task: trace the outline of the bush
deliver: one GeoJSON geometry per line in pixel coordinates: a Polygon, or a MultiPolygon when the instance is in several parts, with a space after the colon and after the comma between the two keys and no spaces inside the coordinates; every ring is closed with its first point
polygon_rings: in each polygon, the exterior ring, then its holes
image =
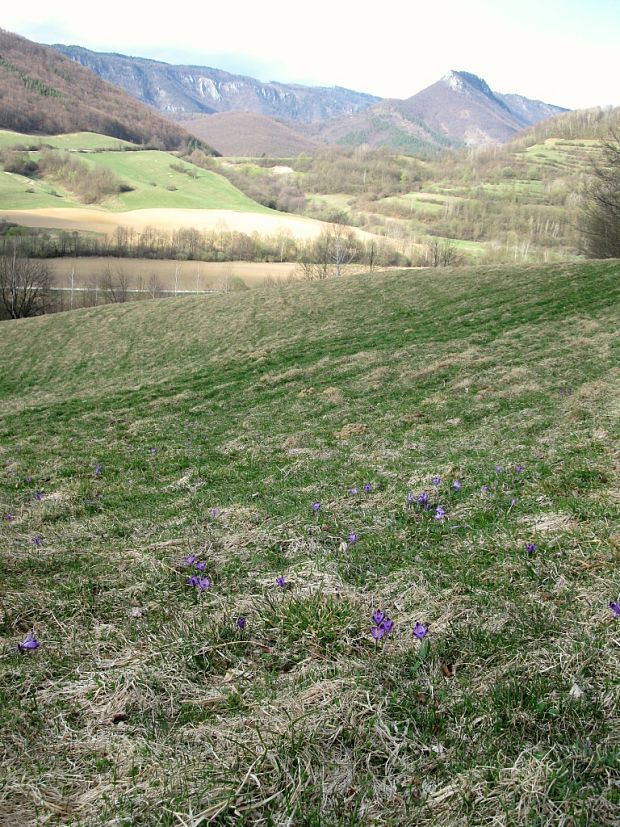
{"type": "Polygon", "coordinates": [[[84,203],[89,204],[101,202],[105,198],[123,191],[127,191],[127,187],[107,168],[94,167],[74,157],[70,153],[53,150],[49,150],[42,153],[39,166],[42,175],[53,179],[72,192],[84,203]]]}
{"type": "Polygon", "coordinates": [[[26,153],[13,150],[9,150],[3,154],[2,158],[4,171],[16,174],[30,177],[38,171],[38,164],[26,153]]]}

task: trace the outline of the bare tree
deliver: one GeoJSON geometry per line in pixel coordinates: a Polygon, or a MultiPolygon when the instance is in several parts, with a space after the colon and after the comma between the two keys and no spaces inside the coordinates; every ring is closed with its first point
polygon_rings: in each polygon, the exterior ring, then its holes
{"type": "Polygon", "coordinates": [[[462,257],[452,239],[433,239],[427,246],[426,254],[428,263],[434,267],[442,267],[458,265],[462,263],[462,257]]]}
{"type": "Polygon", "coordinates": [[[108,262],[101,279],[101,288],[110,303],[122,303],[127,301],[130,283],[129,277],[122,267],[118,265],[113,268],[110,262],[108,262]]]}
{"type": "Polygon", "coordinates": [[[360,245],[350,228],[339,224],[333,224],[327,234],[328,238],[327,251],[329,259],[333,265],[336,276],[341,276],[343,268],[357,258],[360,253],[360,245]]]}
{"type": "Polygon", "coordinates": [[[49,292],[53,282],[53,278],[46,263],[39,260],[28,258],[19,254],[15,244],[12,251],[4,253],[0,258],[0,306],[9,317],[13,319],[35,316],[44,313],[49,305],[49,292]]]}
{"type": "Polygon", "coordinates": [[[362,246],[355,236],[351,228],[338,224],[333,224],[327,229],[322,231],[319,237],[313,242],[305,247],[300,258],[299,270],[302,278],[309,281],[322,280],[334,276],[341,276],[346,265],[359,258],[362,253],[362,246]]]}
{"type": "Polygon", "coordinates": [[[591,180],[586,187],[580,225],[581,235],[581,251],[592,258],[613,258],[620,257],[620,132],[616,131],[611,133],[610,139],[603,143],[601,160],[593,164],[591,180]]]}
{"type": "Polygon", "coordinates": [[[149,277],[147,284],[147,289],[153,299],[157,297],[161,294],[162,290],[161,283],[159,279],[155,273],[152,273],[149,277]]]}

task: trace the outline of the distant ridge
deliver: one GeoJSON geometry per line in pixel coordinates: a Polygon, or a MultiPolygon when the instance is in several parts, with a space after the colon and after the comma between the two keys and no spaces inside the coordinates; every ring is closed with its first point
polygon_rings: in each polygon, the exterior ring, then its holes
{"type": "Polygon", "coordinates": [[[96,74],[61,55],[57,50],[30,41],[18,35],[0,29],[0,127],[26,133],[57,134],[79,131],[95,132],[136,143],[152,142],[166,149],[176,149],[197,140],[182,128],[136,100],[125,92],[99,78],[96,74]]]}
{"type": "Polygon", "coordinates": [[[270,117],[304,122],[319,121],[351,113],[368,107],[380,99],[374,96],[338,87],[314,87],[274,82],[262,82],[253,78],[205,66],[175,65],[153,60],[110,53],[98,53],[78,46],[54,44],[53,48],[91,70],[104,79],[124,89],[130,94],[160,111],[171,115],[193,113],[210,114],[215,112],[246,111],[270,117]]]}
{"type": "Polygon", "coordinates": [[[423,155],[450,148],[508,142],[524,128],[568,110],[520,95],[495,93],[485,80],[469,72],[451,70],[437,82],[405,100],[385,99],[337,87],[311,87],[273,82],[265,83],[252,78],[207,67],[175,65],[112,53],[99,53],[77,46],[54,45],[54,48],[168,116],[185,123],[188,129],[214,145],[226,154],[294,154],[327,144],[381,147],[408,154],[423,155]],[[266,120],[233,117],[232,112],[251,113],[266,120]],[[208,117],[219,113],[218,122],[209,123],[208,117]]]}

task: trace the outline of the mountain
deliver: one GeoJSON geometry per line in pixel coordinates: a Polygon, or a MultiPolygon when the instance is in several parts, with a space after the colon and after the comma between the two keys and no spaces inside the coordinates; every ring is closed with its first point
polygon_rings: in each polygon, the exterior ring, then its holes
{"type": "Polygon", "coordinates": [[[289,157],[304,153],[313,153],[322,145],[288,125],[262,115],[250,112],[224,112],[211,115],[193,114],[179,118],[179,122],[190,132],[218,149],[224,156],[250,156],[289,157]]]}
{"type": "Polygon", "coordinates": [[[274,82],[262,82],[253,78],[203,66],[175,65],[149,59],[126,56],[114,53],[97,53],[81,47],[55,44],[53,48],[89,69],[102,78],[122,88],[134,97],[166,114],[191,113],[210,114],[216,112],[247,111],[275,118],[306,122],[317,121],[352,113],[371,105],[381,99],[374,96],[338,87],[312,87],[274,82]]]}
{"type": "Polygon", "coordinates": [[[336,144],[384,147],[404,153],[422,155],[446,148],[507,142],[523,129],[545,119],[567,111],[563,108],[514,94],[502,94],[492,91],[484,80],[468,72],[450,71],[440,80],[406,100],[386,99],[337,87],[314,87],[261,81],[207,67],[172,65],[159,61],[91,51],[78,46],[55,45],[55,49],[177,121],[195,113],[204,117],[183,121],[191,132],[210,141],[225,154],[275,154],[295,154],[300,151],[311,151],[313,145],[336,144]],[[218,122],[210,123],[207,116],[241,111],[287,123],[221,117],[218,122]],[[240,126],[242,135],[235,134],[240,126]]]}
{"type": "Polygon", "coordinates": [[[420,119],[432,129],[452,141],[471,146],[492,143],[503,143],[509,140],[519,131],[541,120],[567,111],[566,109],[516,95],[502,95],[493,92],[484,80],[473,74],[461,71],[450,71],[438,81],[400,104],[399,111],[409,117],[420,119]]]}
{"type": "Polygon", "coordinates": [[[413,154],[424,154],[448,147],[473,146],[507,142],[523,129],[541,120],[566,112],[563,108],[511,94],[504,95],[493,92],[484,80],[470,73],[450,71],[437,82],[406,100],[383,100],[361,112],[316,126],[311,134],[317,140],[354,145],[363,143],[413,154]]]}
{"type": "Polygon", "coordinates": [[[95,132],[137,143],[155,142],[166,149],[176,149],[197,140],[181,127],[136,100],[125,92],[104,81],[87,69],[66,58],[50,47],[34,43],[22,37],[0,29],[0,128],[29,133],[56,134],[81,131],[95,132]]]}

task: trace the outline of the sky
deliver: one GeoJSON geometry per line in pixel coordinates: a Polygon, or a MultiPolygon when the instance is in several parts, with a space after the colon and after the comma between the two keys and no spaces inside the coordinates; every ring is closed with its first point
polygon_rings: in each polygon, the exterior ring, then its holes
{"type": "Polygon", "coordinates": [[[406,98],[435,82],[450,69],[468,71],[483,77],[496,92],[520,94],[571,109],[620,104],[620,0],[423,0],[381,0],[371,3],[366,0],[313,0],[309,4],[282,0],[232,0],[225,2],[184,0],[175,16],[175,5],[111,0],[97,4],[74,0],[33,0],[22,4],[14,3],[3,10],[0,26],[37,42],[80,45],[96,51],[112,51],[170,62],[210,66],[264,80],[344,87],[385,97],[406,98]]]}

